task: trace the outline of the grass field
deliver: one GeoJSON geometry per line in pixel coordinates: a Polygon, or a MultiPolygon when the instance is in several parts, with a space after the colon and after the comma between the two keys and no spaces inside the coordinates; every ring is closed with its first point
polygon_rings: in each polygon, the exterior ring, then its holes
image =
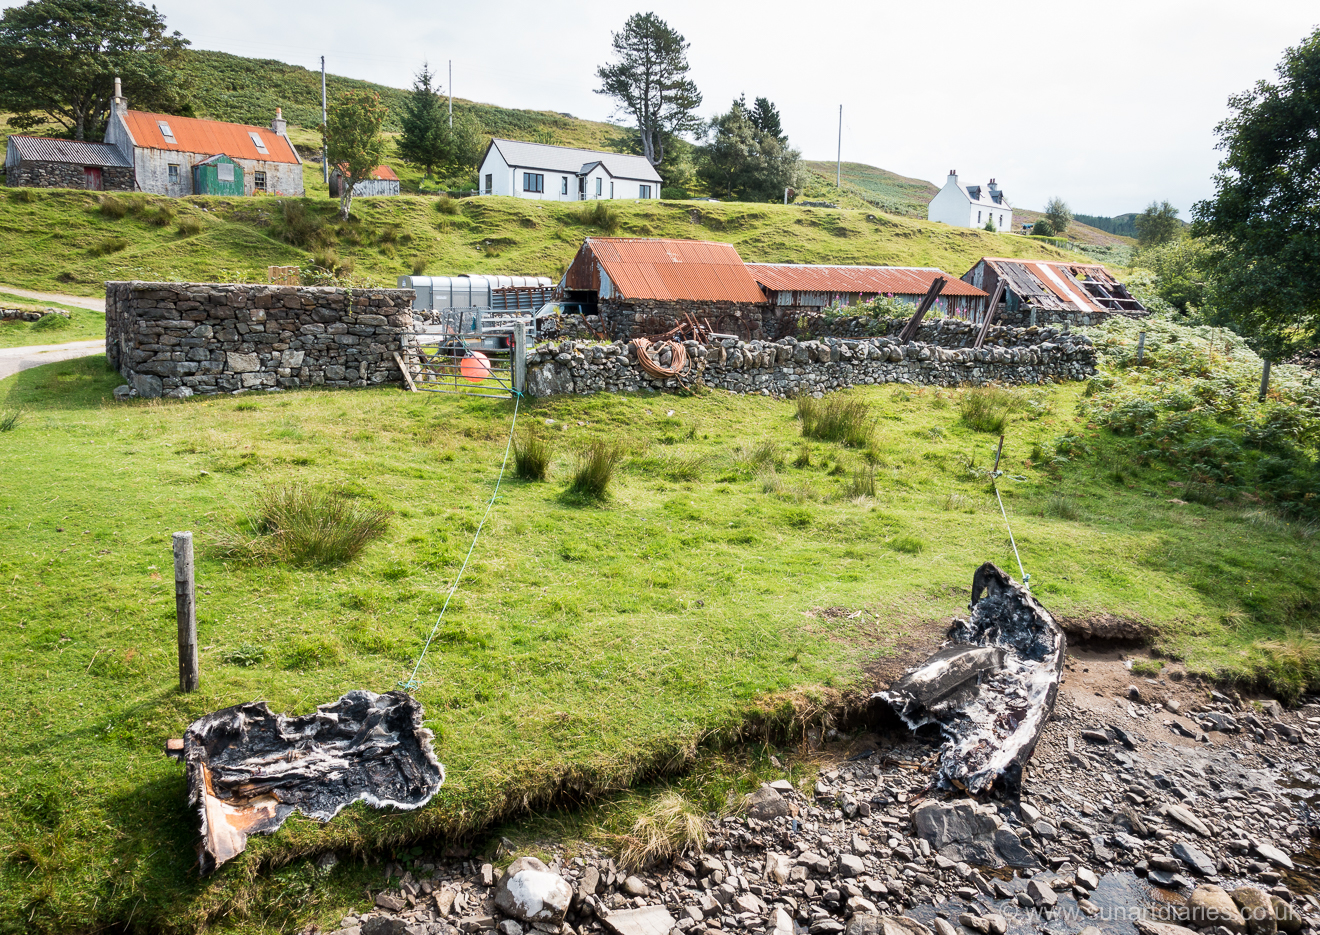
{"type": "Polygon", "coordinates": [[[1058,257],[1063,253],[1025,238],[955,228],[861,210],[806,209],[794,206],[676,202],[612,203],[610,212],[618,222],[612,231],[593,227],[578,204],[539,203],[510,198],[463,199],[450,204],[455,213],[441,213],[434,197],[355,198],[351,222],[336,221],[337,203],[325,198],[300,199],[195,197],[175,199],[139,194],[101,196],[83,191],[19,189],[0,194],[0,281],[21,287],[100,296],[105,280],[265,281],[268,265],[303,265],[315,259],[352,264],[355,277],[390,285],[416,267],[435,275],[477,272],[560,276],[586,236],[606,234],[707,239],[734,243],[747,261],[825,262],[938,266],[959,276],[984,255],[1058,257]]]}
{"type": "MultiPolygon", "coordinates": [[[[305,712],[351,688],[390,689],[410,672],[490,495],[509,434],[511,404],[375,390],[111,403],[119,379],[96,357],[29,370],[0,383],[0,412],[22,410],[16,429],[0,434],[0,472],[17,479],[0,492],[0,519],[12,545],[0,556],[0,757],[0,932],[58,932],[121,924],[147,931],[290,931],[361,901],[366,870],[349,860],[327,877],[306,858],[333,849],[343,856],[426,840],[434,845],[559,796],[578,800],[687,763],[704,739],[730,735],[754,716],[790,719],[795,703],[867,685],[869,666],[924,638],[965,605],[971,571],[987,558],[1017,571],[986,477],[995,437],[966,427],[960,393],[876,388],[849,394],[869,407],[873,439],[865,449],[802,439],[793,402],[723,395],[561,398],[524,404],[518,424],[541,432],[555,446],[548,483],[506,479],[471,566],[421,670],[418,692],[450,778],[435,803],[418,813],[383,814],[355,806],[324,827],[296,819],[204,883],[195,877],[196,817],[185,808],[183,771],[160,750],[200,713],[261,697],[279,711],[305,712]],[[349,566],[307,567],[219,559],[215,550],[266,489],[295,481],[393,512],[389,533],[349,566]],[[183,528],[197,534],[202,689],[181,697],[176,686],[170,533],[183,528]],[[607,501],[592,506],[564,495],[576,451],[594,438],[626,445],[626,458],[607,501]]],[[[1270,672],[1257,641],[1277,637],[1316,607],[1315,540],[1251,522],[1235,510],[1169,502],[1169,470],[1124,468],[1123,441],[1074,421],[1080,385],[1011,393],[1002,490],[1038,596],[1061,617],[1116,613],[1154,627],[1157,647],[1195,671],[1251,681],[1270,672]],[[1070,460],[1047,457],[1062,434],[1085,437],[1094,454],[1070,460]]]]}

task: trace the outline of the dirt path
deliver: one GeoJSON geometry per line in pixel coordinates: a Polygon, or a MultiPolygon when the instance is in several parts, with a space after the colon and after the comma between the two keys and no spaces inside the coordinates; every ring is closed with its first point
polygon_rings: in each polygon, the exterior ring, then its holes
{"type": "Polygon", "coordinates": [[[104,313],[104,299],[69,295],[56,293],[43,293],[0,284],[0,292],[36,301],[45,301],[81,308],[104,313]]]}
{"type": "Polygon", "coordinates": [[[46,364],[104,353],[105,345],[103,340],[89,340],[61,344],[45,345],[0,349],[0,379],[4,379],[27,369],[46,364]]]}

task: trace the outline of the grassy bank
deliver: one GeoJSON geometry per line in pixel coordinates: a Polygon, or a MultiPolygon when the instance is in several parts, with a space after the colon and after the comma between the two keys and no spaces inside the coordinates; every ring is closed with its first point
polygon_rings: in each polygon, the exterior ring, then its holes
{"type": "MultiPolygon", "coordinates": [[[[965,606],[970,573],[986,558],[1017,571],[986,477],[995,436],[967,427],[961,393],[876,388],[851,394],[869,407],[873,440],[862,448],[802,439],[794,404],[757,397],[645,395],[527,402],[518,420],[553,443],[549,482],[509,479],[420,676],[422,700],[450,779],[433,805],[415,814],[382,814],[354,807],[323,828],[297,819],[204,883],[195,877],[196,817],[185,807],[182,769],[161,756],[161,745],[203,712],[261,697],[279,711],[305,712],[351,688],[390,689],[410,672],[488,499],[509,432],[509,404],[382,391],[292,393],[111,404],[118,377],[92,358],[29,370],[0,384],[0,409],[24,409],[17,429],[0,435],[0,471],[23,482],[4,486],[0,518],[12,544],[0,560],[0,718],[0,931],[61,931],[124,923],[147,931],[292,929],[322,909],[289,896],[316,873],[300,856],[441,840],[559,795],[589,795],[683,763],[712,732],[733,731],[752,713],[866,684],[868,667],[898,653],[965,606]],[[212,543],[231,538],[264,490],[291,481],[334,491],[350,503],[393,510],[389,532],[349,566],[305,567],[221,557],[212,543]],[[202,690],[186,697],[176,693],[169,533],[182,528],[197,533],[202,690]],[[608,499],[595,504],[565,495],[577,451],[594,439],[627,447],[608,499]]],[[[1280,637],[1316,599],[1314,539],[1259,525],[1236,509],[1170,501],[1168,469],[1156,464],[1114,470],[1115,436],[1074,420],[1081,386],[1059,386],[982,400],[970,418],[1009,421],[1003,492],[1035,591],[1061,617],[1111,613],[1145,621],[1163,652],[1181,657],[1190,670],[1249,680],[1271,674],[1259,641],[1280,637]],[[1087,439],[1090,455],[1041,458],[1065,434],[1087,439]]],[[[323,911],[361,899],[360,878],[345,868],[323,911]]]]}
{"type": "Polygon", "coordinates": [[[20,287],[99,295],[106,279],[217,281],[265,280],[267,265],[351,264],[355,276],[389,284],[416,268],[438,275],[478,272],[559,276],[586,236],[606,234],[707,239],[734,243],[747,261],[826,262],[938,266],[959,276],[984,255],[1045,257],[1064,255],[1030,240],[857,210],[806,209],[793,206],[673,202],[612,203],[602,218],[573,203],[538,203],[509,198],[485,198],[446,202],[423,196],[355,199],[350,223],[335,221],[337,202],[315,198],[300,199],[195,197],[174,199],[138,194],[98,195],[86,192],[24,189],[0,193],[0,280],[20,287]]]}
{"type": "Polygon", "coordinates": [[[37,322],[27,322],[16,320],[0,323],[0,348],[64,343],[101,338],[105,336],[105,314],[62,304],[38,302],[0,292],[0,305],[6,308],[37,309],[56,307],[69,312],[69,317],[57,316],[45,316],[37,322]]]}

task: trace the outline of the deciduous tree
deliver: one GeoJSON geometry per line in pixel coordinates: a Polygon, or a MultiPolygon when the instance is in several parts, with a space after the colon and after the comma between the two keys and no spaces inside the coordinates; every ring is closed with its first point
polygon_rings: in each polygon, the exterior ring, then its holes
{"type": "Polygon", "coordinates": [[[1044,213],[1054,233],[1062,236],[1073,219],[1073,215],[1067,205],[1060,197],[1054,197],[1048,203],[1044,213]]]}
{"type": "Polygon", "coordinates": [[[153,8],[130,0],[36,0],[6,9],[0,19],[0,110],[10,111],[9,126],[25,131],[54,121],[73,139],[101,138],[109,116],[115,77],[121,77],[125,96],[141,108],[169,113],[189,113],[175,61],[188,42],[179,32],[168,32],[164,18],[153,8]]]}
{"type": "Polygon", "coordinates": [[[1182,226],[1177,218],[1178,209],[1166,200],[1162,202],[1153,201],[1145,210],[1134,219],[1139,245],[1143,249],[1170,242],[1180,235],[1182,226]]]}
{"type": "Polygon", "coordinates": [[[1215,176],[1216,194],[1194,206],[1193,234],[1214,236],[1225,248],[1212,291],[1212,303],[1267,356],[1278,356],[1297,346],[1320,342],[1320,212],[1317,208],[1317,181],[1320,177],[1320,32],[1319,28],[1297,46],[1287,50],[1277,70],[1277,82],[1259,81],[1254,88],[1229,98],[1232,114],[1215,128],[1224,157],[1215,176]]]}
{"type": "Polygon", "coordinates": [[[354,183],[369,178],[371,173],[382,161],[384,149],[381,127],[387,112],[377,92],[364,90],[345,92],[336,99],[328,110],[327,123],[321,128],[330,163],[339,167],[344,177],[341,183],[341,220],[349,220],[354,183]]]}
{"type": "Polygon", "coordinates": [[[598,67],[596,74],[603,84],[596,92],[614,98],[621,109],[629,113],[636,122],[643,154],[654,167],[662,164],[667,140],[671,136],[699,130],[701,123],[695,112],[703,99],[694,82],[687,77],[689,69],[686,53],[689,46],[684,37],[653,13],[631,15],[620,32],[612,34],[612,49],[618,61],[598,67]]]}

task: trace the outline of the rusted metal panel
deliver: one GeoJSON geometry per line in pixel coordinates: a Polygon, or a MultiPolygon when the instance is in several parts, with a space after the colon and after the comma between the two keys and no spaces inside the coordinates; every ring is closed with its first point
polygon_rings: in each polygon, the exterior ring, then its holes
{"type": "Polygon", "coordinates": [[[300,164],[289,140],[269,128],[234,124],[210,120],[134,111],[129,110],[122,116],[138,147],[190,153],[225,154],[231,157],[278,163],[300,164]],[[173,142],[166,140],[160,123],[166,124],[172,132],[173,142]],[[256,134],[267,151],[261,152],[251,134],[256,134]]]}
{"type": "Polygon", "coordinates": [[[844,294],[877,295],[883,294],[925,296],[936,278],[946,278],[948,282],[942,294],[948,296],[985,297],[985,292],[936,268],[918,268],[875,266],[845,266],[749,263],[746,267],[756,281],[765,288],[774,291],[790,290],[844,294]]]}
{"type": "Polygon", "coordinates": [[[723,301],[763,304],[766,300],[733,245],[699,241],[615,238],[589,238],[582,246],[565,276],[564,283],[566,290],[600,291],[602,274],[607,277],[617,297],[628,299],[723,301]]]}
{"type": "Polygon", "coordinates": [[[984,290],[994,288],[1001,279],[1019,299],[1030,305],[1050,310],[1086,312],[1121,311],[1144,312],[1144,308],[1102,265],[994,258],[984,258],[963,277],[963,281],[979,283],[984,290]]]}

